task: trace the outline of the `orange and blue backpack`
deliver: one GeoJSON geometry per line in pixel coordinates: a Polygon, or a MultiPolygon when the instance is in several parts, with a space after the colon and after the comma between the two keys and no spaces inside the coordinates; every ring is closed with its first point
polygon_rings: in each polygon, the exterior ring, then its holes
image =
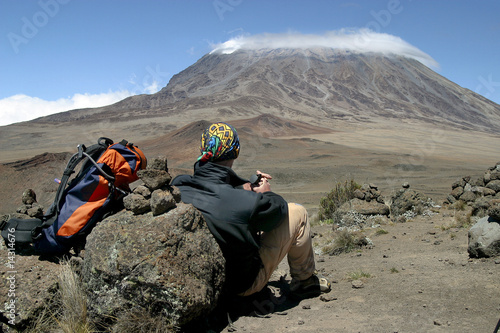
{"type": "Polygon", "coordinates": [[[78,151],[69,160],[62,177],[54,201],[41,219],[21,219],[11,218],[2,228],[2,235],[7,242],[9,237],[19,244],[32,243],[36,253],[54,255],[66,253],[72,248],[79,249],[83,248],[87,236],[99,221],[122,208],[122,198],[130,192],[129,184],[138,179],[137,171],[146,168],[147,160],[143,152],[136,146],[124,140],[115,144],[111,139],[101,137],[97,144],[87,147],[79,144],[78,151]],[[83,162],[77,175],[69,182],[71,176],[80,162],[83,162]]]}

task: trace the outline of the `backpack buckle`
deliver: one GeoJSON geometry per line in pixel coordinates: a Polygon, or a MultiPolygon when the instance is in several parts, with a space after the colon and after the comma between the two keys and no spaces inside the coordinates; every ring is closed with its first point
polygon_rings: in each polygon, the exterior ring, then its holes
{"type": "Polygon", "coordinates": [[[40,227],[35,227],[31,232],[31,236],[33,241],[35,241],[39,240],[42,236],[42,231],[41,233],[42,228],[40,227]]]}

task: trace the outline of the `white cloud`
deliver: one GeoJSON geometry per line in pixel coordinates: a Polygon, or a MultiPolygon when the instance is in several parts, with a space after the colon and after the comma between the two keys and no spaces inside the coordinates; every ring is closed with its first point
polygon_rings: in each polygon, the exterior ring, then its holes
{"type": "Polygon", "coordinates": [[[348,50],[361,53],[372,52],[376,52],[386,54],[395,54],[415,59],[429,67],[438,68],[439,64],[430,56],[416,47],[406,42],[399,37],[383,33],[379,33],[366,29],[359,29],[353,30],[344,29],[337,31],[330,31],[320,35],[302,34],[293,32],[278,34],[262,34],[250,36],[240,36],[229,40],[220,44],[214,45],[212,53],[221,52],[219,53],[229,54],[241,49],[258,49],[297,48],[302,49],[318,47],[324,47],[343,50],[348,50]]]}
{"type": "MultiPolygon", "coordinates": [[[[81,108],[98,107],[112,104],[132,95],[128,90],[119,91],[99,94],[76,94],[71,97],[63,98],[53,101],[44,100],[40,98],[28,96],[23,94],[19,94],[5,98],[0,100],[0,127],[8,124],[30,120],[40,117],[64,111],[81,108]]],[[[149,87],[148,91],[155,87],[149,87]]]]}

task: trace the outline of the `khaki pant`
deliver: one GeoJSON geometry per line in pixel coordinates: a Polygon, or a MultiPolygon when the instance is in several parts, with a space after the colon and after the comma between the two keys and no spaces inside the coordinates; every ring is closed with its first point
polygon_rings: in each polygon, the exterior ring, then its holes
{"type": "Polygon", "coordinates": [[[240,296],[248,296],[263,289],[266,285],[275,269],[287,254],[291,277],[299,280],[303,280],[309,278],[315,270],[314,253],[312,247],[312,241],[310,233],[310,226],[308,220],[307,210],[302,206],[298,204],[290,203],[288,206],[288,219],[284,221],[276,228],[269,232],[262,233],[261,242],[260,254],[263,264],[252,286],[246,291],[240,294],[240,296]]]}

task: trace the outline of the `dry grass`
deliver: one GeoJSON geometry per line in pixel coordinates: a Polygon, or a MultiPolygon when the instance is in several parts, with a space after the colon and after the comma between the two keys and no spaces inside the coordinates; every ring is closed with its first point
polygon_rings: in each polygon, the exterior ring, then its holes
{"type": "Polygon", "coordinates": [[[472,220],[472,214],[470,211],[465,213],[460,214],[456,214],[455,219],[456,223],[455,226],[459,228],[467,228],[471,227],[473,223],[472,220]]]}
{"type": "Polygon", "coordinates": [[[472,216],[472,211],[470,210],[466,210],[464,211],[456,211],[455,214],[453,223],[446,225],[441,225],[440,228],[443,231],[449,230],[453,228],[462,228],[466,229],[471,227],[474,223],[472,216]]]}
{"type": "Polygon", "coordinates": [[[49,332],[80,333],[85,333],[98,332],[88,319],[86,294],[80,279],[69,262],[65,261],[60,266],[60,271],[58,275],[58,282],[59,288],[50,307],[50,311],[48,306],[45,311],[39,316],[36,323],[28,331],[36,333],[49,332]]]}
{"type": "Polygon", "coordinates": [[[87,298],[81,281],[72,268],[71,264],[66,262],[61,265],[61,270],[58,276],[59,278],[59,300],[62,311],[61,315],[57,321],[59,326],[64,332],[81,333],[94,332],[94,327],[88,322],[87,307],[87,298]]]}
{"type": "Polygon", "coordinates": [[[345,229],[336,232],[333,240],[330,244],[323,247],[322,252],[329,255],[338,255],[342,253],[348,253],[356,249],[362,248],[363,246],[367,245],[367,238],[359,232],[351,232],[347,229],[345,229]]]}
{"type": "Polygon", "coordinates": [[[449,209],[452,209],[458,211],[464,211],[467,207],[467,203],[462,200],[457,200],[456,202],[452,203],[449,207],[449,209]]]}
{"type": "Polygon", "coordinates": [[[118,318],[112,318],[112,322],[98,328],[88,317],[87,299],[84,287],[80,278],[70,262],[65,261],[61,264],[58,276],[58,290],[54,297],[53,302],[38,316],[37,321],[27,331],[34,333],[82,333],[105,332],[130,333],[145,332],[170,333],[178,330],[165,315],[152,315],[150,310],[142,309],[133,309],[126,311],[118,318]]]}

